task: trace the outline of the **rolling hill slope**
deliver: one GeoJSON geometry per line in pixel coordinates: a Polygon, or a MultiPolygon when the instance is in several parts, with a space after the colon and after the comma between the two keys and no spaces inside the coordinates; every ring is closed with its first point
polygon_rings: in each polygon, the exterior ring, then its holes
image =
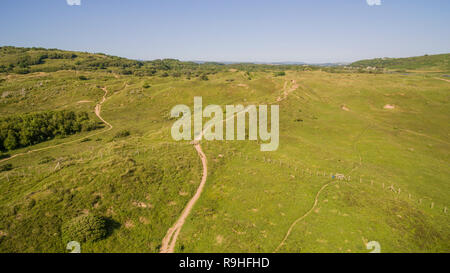
{"type": "MultiPolygon", "coordinates": [[[[275,152],[261,152],[258,141],[199,141],[207,161],[207,178],[202,192],[179,231],[174,250],[181,252],[368,252],[365,245],[370,241],[380,242],[382,252],[450,252],[449,193],[450,112],[449,101],[450,83],[434,75],[410,74],[331,73],[284,67],[285,75],[274,76],[279,67],[251,65],[252,69],[244,69],[246,65],[230,66],[210,64],[212,71],[199,66],[199,77],[193,76],[197,68],[187,69],[179,75],[172,75],[178,69],[157,69],[153,75],[140,74],[141,68],[153,65],[146,63],[129,74],[118,73],[125,67],[109,65],[106,69],[80,69],[92,55],[60,51],[70,59],[47,59],[41,64],[27,64],[27,74],[15,73],[16,65],[11,71],[0,73],[0,114],[4,116],[53,110],[88,112],[90,118],[104,124],[103,128],[52,139],[35,145],[2,152],[0,166],[0,252],[67,252],[61,229],[63,225],[80,215],[97,215],[107,220],[107,236],[101,240],[81,243],[82,252],[160,252],[163,240],[201,184],[204,167],[201,156],[190,141],[173,141],[170,130],[175,119],[170,117],[170,108],[181,103],[193,107],[193,96],[203,96],[203,105],[280,104],[280,147],[275,152]],[[65,61],[76,66],[54,71],[33,71],[65,61]],[[201,77],[205,71],[207,79],[201,77]]],[[[0,64],[15,63],[17,53],[1,51],[0,64]]],[[[92,57],[99,61],[103,56],[98,54],[92,57]]]]}

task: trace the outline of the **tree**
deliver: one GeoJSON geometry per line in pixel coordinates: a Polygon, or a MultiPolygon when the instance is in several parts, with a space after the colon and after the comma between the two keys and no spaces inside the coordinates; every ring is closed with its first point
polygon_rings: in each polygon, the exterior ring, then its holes
{"type": "Polygon", "coordinates": [[[65,242],[73,241],[84,242],[93,242],[101,239],[106,237],[107,233],[106,220],[102,217],[91,215],[81,215],[63,224],[62,229],[62,237],[65,242]]]}
{"type": "Polygon", "coordinates": [[[3,145],[6,149],[11,150],[15,149],[18,145],[17,137],[15,132],[11,130],[9,130],[6,138],[4,141],[3,145]]]}

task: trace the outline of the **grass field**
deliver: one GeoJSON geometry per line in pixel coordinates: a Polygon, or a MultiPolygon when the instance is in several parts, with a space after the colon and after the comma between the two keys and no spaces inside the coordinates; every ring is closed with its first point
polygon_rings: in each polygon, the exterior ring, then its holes
{"type": "Polygon", "coordinates": [[[257,71],[249,73],[234,69],[223,69],[204,80],[199,78],[121,75],[100,71],[81,71],[65,70],[24,74],[0,74],[0,112],[2,116],[48,110],[88,111],[96,119],[94,108],[104,95],[102,88],[106,87],[108,94],[101,108],[101,116],[114,127],[110,130],[102,129],[51,140],[32,146],[8,152],[0,166],[9,163],[14,168],[0,172],[0,252],[68,252],[60,234],[62,224],[81,214],[94,214],[108,218],[108,236],[100,241],[82,244],[82,252],[159,252],[162,240],[198,187],[202,173],[202,163],[192,144],[187,141],[174,142],[169,133],[174,120],[170,115],[170,109],[177,104],[193,105],[193,96],[203,96],[203,104],[280,104],[280,146],[276,152],[260,152],[258,141],[201,141],[202,147],[208,159],[208,176],[205,188],[182,229],[175,248],[176,252],[321,252],[368,252],[366,242],[379,241],[382,252],[450,252],[449,192],[450,113],[449,100],[450,83],[441,74],[420,72],[407,74],[328,73],[323,71],[301,71],[287,70],[285,76],[274,76],[273,71],[257,71]],[[299,85],[278,103],[277,98],[293,85],[292,79],[299,85]],[[62,143],[67,144],[31,153],[26,152],[62,143]],[[127,129],[131,135],[120,137],[117,133],[127,129]],[[344,174],[344,180],[332,179],[334,174],[344,174]],[[26,153],[11,159],[5,158],[19,153],[26,153]],[[88,80],[79,80],[82,74],[88,80]]]}

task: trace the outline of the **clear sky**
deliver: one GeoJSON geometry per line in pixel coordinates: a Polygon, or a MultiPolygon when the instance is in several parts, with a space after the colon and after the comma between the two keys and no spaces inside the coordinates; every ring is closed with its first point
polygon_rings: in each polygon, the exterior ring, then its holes
{"type": "Polygon", "coordinates": [[[399,57],[450,52],[450,0],[380,0],[356,0],[199,0],[81,0],[81,4],[77,5],[80,0],[0,0],[0,45],[8,45],[29,47],[34,46],[93,52],[99,52],[136,59],[176,58],[182,60],[239,61],[265,61],[345,62],[374,57],[399,57]]]}

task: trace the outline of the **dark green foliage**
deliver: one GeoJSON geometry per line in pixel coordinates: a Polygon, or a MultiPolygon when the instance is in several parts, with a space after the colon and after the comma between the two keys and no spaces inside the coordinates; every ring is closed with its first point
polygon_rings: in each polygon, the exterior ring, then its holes
{"type": "Polygon", "coordinates": [[[122,131],[118,131],[115,135],[114,138],[117,138],[126,137],[130,135],[130,132],[127,130],[120,130],[122,131]]]}
{"type": "Polygon", "coordinates": [[[102,217],[91,215],[81,215],[63,224],[62,229],[62,237],[64,244],[70,241],[87,242],[93,242],[101,239],[106,237],[107,233],[106,220],[102,217]]]}
{"type": "Polygon", "coordinates": [[[12,164],[8,163],[7,164],[1,165],[0,168],[0,172],[8,171],[13,169],[13,168],[12,164]]]}
{"type": "Polygon", "coordinates": [[[86,76],[82,75],[78,77],[80,80],[88,80],[88,78],[86,76]]]}
{"type": "Polygon", "coordinates": [[[275,71],[274,76],[285,76],[286,75],[284,71],[278,71],[280,72],[276,72],[275,71]]]}
{"type": "Polygon", "coordinates": [[[201,77],[201,81],[202,80],[206,81],[209,80],[208,76],[205,74],[204,73],[201,77]]]}
{"type": "Polygon", "coordinates": [[[0,118],[0,150],[11,150],[36,144],[53,138],[57,136],[65,136],[84,131],[89,131],[98,128],[97,122],[90,120],[87,112],[74,113],[76,112],[63,110],[64,111],[50,111],[38,113],[25,114],[0,118]]]}

